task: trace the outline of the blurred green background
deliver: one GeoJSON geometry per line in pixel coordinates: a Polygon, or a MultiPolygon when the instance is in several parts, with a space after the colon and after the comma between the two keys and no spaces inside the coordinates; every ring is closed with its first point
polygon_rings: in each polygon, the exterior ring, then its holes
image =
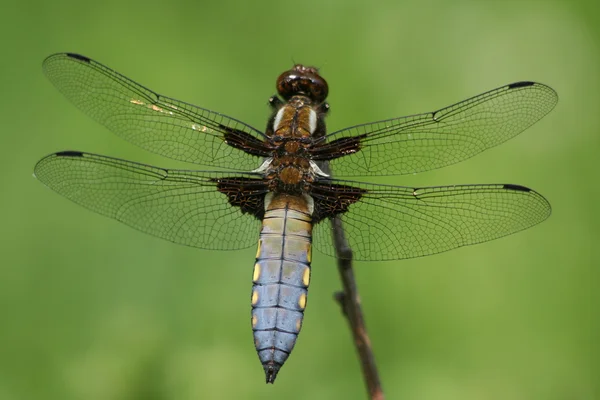
{"type": "Polygon", "coordinates": [[[254,251],[212,252],[179,246],[150,237],[86,210],[51,192],[31,176],[35,162],[50,152],[69,149],[84,150],[168,167],[181,165],[139,150],[104,129],[69,104],[44,78],[40,63],[49,54],[66,50],[87,55],[164,94],[236,117],[262,129],[268,116],[267,98],[274,93],[275,78],[295,61],[319,66],[330,85],[330,130],[379,119],[432,110],[512,81],[535,80],[551,85],[560,96],[558,107],[539,123],[515,139],[461,164],[410,177],[389,177],[378,182],[417,186],[462,183],[518,183],[541,191],[552,203],[554,215],[540,226],[500,240],[431,257],[388,263],[356,263],[357,280],[384,389],[388,399],[448,400],[513,399],[598,399],[598,285],[600,105],[600,7],[593,1],[546,2],[404,1],[200,2],[38,1],[4,3],[0,17],[3,54],[0,64],[2,125],[0,167],[2,183],[0,244],[0,399],[180,400],[195,399],[363,399],[365,391],[348,327],[331,296],[340,286],[334,260],[316,253],[304,328],[295,349],[273,387],[267,385],[252,343],[249,302],[254,251]]]}

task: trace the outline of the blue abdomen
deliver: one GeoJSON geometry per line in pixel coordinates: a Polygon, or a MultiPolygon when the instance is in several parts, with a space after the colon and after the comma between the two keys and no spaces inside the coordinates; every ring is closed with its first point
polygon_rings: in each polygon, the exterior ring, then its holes
{"type": "Polygon", "coordinates": [[[252,324],[256,349],[265,370],[267,383],[273,383],[277,373],[292,351],[301,328],[303,315],[307,300],[307,290],[310,280],[311,244],[312,222],[306,198],[281,194],[273,196],[268,203],[263,222],[253,276],[252,305],[252,324]]]}

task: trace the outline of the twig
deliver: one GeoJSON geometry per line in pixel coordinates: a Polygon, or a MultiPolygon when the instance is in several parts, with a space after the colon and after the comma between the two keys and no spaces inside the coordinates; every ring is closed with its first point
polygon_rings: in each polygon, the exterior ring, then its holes
{"type": "Polygon", "coordinates": [[[343,287],[343,291],[335,293],[334,297],[341,307],[343,313],[347,319],[351,329],[355,344],[361,363],[361,367],[369,395],[371,400],[383,400],[384,396],[374,358],[361,307],[360,300],[352,267],[352,251],[346,239],[340,218],[336,217],[332,219],[333,233],[332,231],[338,264],[338,269],[343,287]]]}
{"type": "MultiPolygon", "coordinates": [[[[342,282],[343,290],[334,294],[334,299],[340,304],[342,312],[349,323],[359,358],[367,390],[371,400],[385,400],[371,346],[371,342],[367,332],[352,266],[353,253],[346,239],[341,220],[338,216],[331,220],[333,229],[332,233],[340,277],[342,282]]],[[[328,162],[317,162],[319,168],[331,177],[332,172],[328,162]]]]}

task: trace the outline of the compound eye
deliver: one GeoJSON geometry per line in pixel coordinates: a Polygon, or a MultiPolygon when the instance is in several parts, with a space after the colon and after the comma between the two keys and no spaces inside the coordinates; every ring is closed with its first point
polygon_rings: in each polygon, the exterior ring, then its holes
{"type": "Polygon", "coordinates": [[[278,92],[284,99],[288,100],[295,95],[303,95],[308,97],[319,104],[324,101],[328,94],[328,86],[325,80],[320,76],[315,68],[296,65],[294,68],[281,74],[277,81],[277,88],[278,92]]]}

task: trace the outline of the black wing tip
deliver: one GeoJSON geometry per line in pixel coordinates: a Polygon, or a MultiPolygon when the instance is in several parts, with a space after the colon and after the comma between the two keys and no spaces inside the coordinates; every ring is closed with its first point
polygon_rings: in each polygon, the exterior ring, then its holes
{"type": "Polygon", "coordinates": [[[55,153],[50,154],[44,157],[38,161],[34,167],[34,176],[39,179],[38,174],[40,168],[48,162],[58,157],[84,157],[84,153],[79,151],[74,151],[68,150],[70,151],[63,151],[55,153]]]}
{"type": "Polygon", "coordinates": [[[84,153],[79,151],[62,151],[54,154],[55,156],[60,157],[83,157],[84,155],[84,153]]]}
{"type": "Polygon", "coordinates": [[[514,184],[504,184],[503,187],[504,189],[511,190],[526,192],[530,192],[532,191],[531,189],[520,185],[514,184]]]}
{"type": "Polygon", "coordinates": [[[264,367],[266,379],[266,383],[269,384],[273,384],[280,369],[280,366],[275,364],[265,364],[264,367]]]}
{"type": "Polygon", "coordinates": [[[535,82],[529,81],[522,81],[518,82],[512,83],[508,85],[508,89],[512,89],[524,87],[532,86],[536,84],[535,82]]]}
{"type": "Polygon", "coordinates": [[[521,185],[513,184],[504,184],[503,189],[515,191],[519,191],[525,193],[530,193],[537,197],[538,202],[545,204],[546,209],[545,216],[540,221],[536,222],[536,224],[545,220],[551,215],[552,211],[552,207],[550,203],[544,196],[530,188],[521,185]]]}
{"type": "Polygon", "coordinates": [[[66,56],[80,61],[87,62],[87,63],[91,62],[91,59],[85,56],[75,53],[65,53],[66,56]]]}

